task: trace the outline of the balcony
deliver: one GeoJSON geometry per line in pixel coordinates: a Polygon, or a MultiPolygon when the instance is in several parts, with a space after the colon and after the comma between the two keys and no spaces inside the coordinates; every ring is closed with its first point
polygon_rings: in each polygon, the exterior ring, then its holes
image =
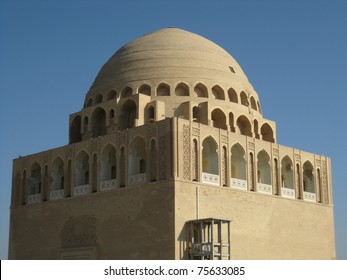
{"type": "Polygon", "coordinates": [[[292,198],[294,199],[295,197],[295,193],[294,189],[284,188],[282,186],[281,192],[281,196],[283,197],[292,198]]]}
{"type": "Polygon", "coordinates": [[[88,194],[89,190],[89,184],[85,185],[82,185],[74,187],[74,194],[72,195],[77,196],[88,194]]]}
{"type": "Polygon", "coordinates": [[[272,192],[272,185],[260,183],[257,183],[257,189],[259,193],[270,194],[271,196],[272,192]]]}
{"type": "Polygon", "coordinates": [[[305,201],[316,202],[316,195],[315,193],[307,192],[303,192],[303,196],[305,201]]]}
{"type": "Polygon", "coordinates": [[[133,175],[128,177],[128,185],[130,185],[145,184],[146,182],[146,173],[139,173],[141,174],[133,175]]]}
{"type": "Polygon", "coordinates": [[[202,182],[205,183],[215,185],[220,185],[219,180],[219,175],[212,174],[208,173],[202,173],[202,182]]]}
{"type": "Polygon", "coordinates": [[[116,188],[117,180],[115,179],[111,179],[113,180],[101,181],[100,184],[100,191],[106,191],[111,190],[116,188]]]}
{"type": "Polygon", "coordinates": [[[64,196],[64,189],[60,189],[62,190],[51,190],[50,193],[50,200],[62,199],[64,196]]]}
{"type": "Polygon", "coordinates": [[[28,204],[33,204],[41,202],[41,193],[37,194],[33,194],[28,196],[28,204]]]}
{"type": "Polygon", "coordinates": [[[234,188],[238,189],[247,190],[247,181],[245,180],[235,178],[231,178],[231,187],[234,188]]]}

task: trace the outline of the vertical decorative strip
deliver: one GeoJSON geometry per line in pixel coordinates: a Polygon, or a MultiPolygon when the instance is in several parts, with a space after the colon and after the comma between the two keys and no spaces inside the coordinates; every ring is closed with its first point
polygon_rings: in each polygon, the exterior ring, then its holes
{"type": "Polygon", "coordinates": [[[227,185],[227,169],[226,171],[227,165],[227,157],[226,159],[227,155],[226,148],[224,145],[222,151],[221,165],[221,169],[222,173],[221,171],[222,181],[222,185],[225,186],[227,185]]]}
{"type": "Polygon", "coordinates": [[[187,125],[183,125],[183,179],[188,180],[190,180],[190,146],[190,137],[189,126],[187,125]]]}
{"type": "Polygon", "coordinates": [[[192,158],[192,180],[194,181],[198,181],[198,152],[197,141],[195,138],[193,141],[192,158]]]}
{"type": "Polygon", "coordinates": [[[250,160],[249,169],[249,179],[250,191],[254,191],[255,190],[254,185],[254,162],[253,153],[249,153],[250,160]]]}

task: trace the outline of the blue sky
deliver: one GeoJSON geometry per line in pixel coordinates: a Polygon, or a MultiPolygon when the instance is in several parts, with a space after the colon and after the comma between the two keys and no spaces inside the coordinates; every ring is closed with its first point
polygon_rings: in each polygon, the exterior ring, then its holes
{"type": "Polygon", "coordinates": [[[265,117],[277,122],[277,140],[280,144],[311,152],[328,156],[332,159],[333,188],[335,211],[335,227],[337,259],[347,259],[347,202],[347,183],[344,177],[347,173],[347,131],[346,126],[347,78],[347,1],[342,0],[240,1],[160,1],[62,0],[58,1],[42,0],[0,0],[0,121],[1,126],[0,153],[0,259],[7,259],[12,160],[20,155],[26,155],[68,144],[68,115],[82,109],[85,95],[102,65],[122,45],[140,36],[165,27],[174,26],[199,34],[217,43],[231,54],[240,64],[259,96],[265,117]]]}

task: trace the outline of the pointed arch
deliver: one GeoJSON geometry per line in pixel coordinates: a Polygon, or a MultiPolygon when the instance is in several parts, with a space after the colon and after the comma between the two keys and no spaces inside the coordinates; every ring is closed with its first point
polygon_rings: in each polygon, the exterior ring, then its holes
{"type": "MultiPolygon", "coordinates": [[[[268,153],[264,150],[263,150],[259,152],[257,156],[257,178],[258,178],[257,182],[261,184],[269,185],[270,187],[271,183],[271,174],[270,157],[268,153]]],[[[258,188],[259,190],[259,185],[258,188]]]]}
{"type": "Polygon", "coordinates": [[[107,133],[106,124],[106,113],[104,109],[100,107],[97,107],[94,111],[92,115],[91,121],[92,129],[92,137],[94,138],[96,137],[105,135],[107,133]]]}
{"type": "Polygon", "coordinates": [[[202,145],[202,172],[212,174],[219,175],[219,163],[217,150],[218,148],[217,142],[215,140],[212,136],[209,136],[203,140],[202,145]]]}
{"type": "Polygon", "coordinates": [[[221,109],[217,108],[213,110],[211,114],[211,119],[213,123],[213,127],[214,127],[227,130],[226,119],[226,117],[224,113],[221,109]]]}
{"type": "Polygon", "coordinates": [[[274,135],[273,131],[271,127],[268,123],[264,123],[261,128],[261,131],[262,139],[266,141],[274,143],[274,135]]]}
{"type": "Polygon", "coordinates": [[[31,167],[30,171],[29,184],[29,195],[41,194],[42,180],[41,167],[36,161],[31,167]]]}
{"type": "Polygon", "coordinates": [[[133,89],[132,88],[127,86],[127,87],[124,88],[121,92],[121,98],[126,98],[132,96],[133,92],[133,89]]]}
{"type": "Polygon", "coordinates": [[[63,190],[65,185],[64,168],[64,161],[58,155],[53,161],[51,167],[51,178],[50,191],[63,190]]]}
{"type": "Polygon", "coordinates": [[[200,97],[207,98],[208,96],[208,92],[207,88],[204,84],[200,83],[198,83],[194,88],[194,92],[196,97],[200,97]]]}
{"type": "Polygon", "coordinates": [[[103,95],[100,93],[95,97],[94,102],[95,105],[98,104],[102,103],[103,99],[103,95]]]}
{"type": "Polygon", "coordinates": [[[293,164],[292,160],[287,155],[281,159],[281,184],[282,188],[294,189],[294,181],[293,164]]]}
{"type": "Polygon", "coordinates": [[[178,96],[189,96],[189,87],[184,83],[180,83],[176,86],[175,91],[175,95],[178,96]]]}
{"type": "Polygon", "coordinates": [[[229,114],[229,123],[230,131],[235,132],[235,126],[234,119],[234,115],[231,111],[229,114]]]}
{"type": "Polygon", "coordinates": [[[228,93],[229,101],[234,103],[238,103],[238,99],[236,91],[232,88],[231,87],[228,91],[228,93]]]}
{"type": "Polygon", "coordinates": [[[247,165],[245,157],[245,151],[241,144],[237,143],[232,146],[231,151],[231,177],[237,179],[243,180],[247,180],[247,165]]]}
{"type": "Polygon", "coordinates": [[[135,127],[135,122],[137,118],[137,108],[136,103],[132,100],[129,99],[123,104],[120,110],[119,121],[119,130],[122,130],[135,127]]]}
{"type": "Polygon", "coordinates": [[[224,90],[218,85],[214,85],[216,86],[212,87],[212,93],[215,99],[224,100],[225,100],[224,90]]]}
{"type": "Polygon", "coordinates": [[[151,96],[151,87],[149,85],[145,84],[141,85],[138,91],[139,91],[139,93],[144,95],[151,96]]]}
{"type": "Polygon", "coordinates": [[[111,90],[107,93],[106,97],[106,101],[107,101],[111,100],[116,99],[117,95],[117,92],[115,90],[111,90]]]}
{"type": "Polygon", "coordinates": [[[259,127],[258,122],[255,118],[254,120],[254,134],[255,138],[259,139],[259,132],[258,134],[259,131],[259,127]]]}
{"type": "Polygon", "coordinates": [[[100,181],[106,181],[113,180],[117,178],[116,170],[117,160],[116,149],[113,144],[108,143],[103,149],[101,154],[100,163],[100,181]]]}
{"type": "Polygon", "coordinates": [[[240,134],[245,135],[251,137],[252,137],[252,131],[251,124],[249,120],[246,116],[242,115],[237,120],[237,126],[240,134]]]}
{"type": "Polygon", "coordinates": [[[310,161],[306,161],[303,166],[303,188],[304,192],[315,193],[314,174],[314,170],[313,166],[310,161]]]}
{"type": "Polygon", "coordinates": [[[249,103],[248,102],[247,94],[243,91],[240,93],[241,103],[242,105],[247,106],[248,106],[249,103]]]}
{"type": "Polygon", "coordinates": [[[91,107],[93,103],[93,99],[91,98],[90,97],[86,103],[86,107],[91,107]]]}
{"type": "Polygon", "coordinates": [[[78,186],[88,185],[89,183],[89,157],[88,153],[83,150],[79,152],[79,153],[75,159],[74,170],[75,183],[75,187],[78,186]]]}
{"type": "Polygon", "coordinates": [[[250,98],[251,108],[256,111],[257,111],[256,101],[255,100],[253,96],[250,98]]]}
{"type": "Polygon", "coordinates": [[[170,96],[170,87],[169,85],[165,83],[162,83],[158,86],[157,91],[157,96],[170,96]]]}
{"type": "Polygon", "coordinates": [[[82,141],[81,128],[81,117],[82,116],[78,115],[73,118],[73,119],[70,126],[69,141],[70,144],[75,143],[82,141]]]}
{"type": "Polygon", "coordinates": [[[129,184],[142,184],[146,182],[147,157],[146,147],[146,143],[144,139],[140,136],[136,136],[132,141],[129,146],[128,164],[129,184]]]}

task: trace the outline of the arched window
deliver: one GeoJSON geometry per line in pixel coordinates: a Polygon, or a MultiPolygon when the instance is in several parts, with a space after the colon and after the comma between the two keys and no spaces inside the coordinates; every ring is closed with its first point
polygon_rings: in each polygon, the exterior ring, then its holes
{"type": "Polygon", "coordinates": [[[270,194],[272,194],[271,175],[270,157],[266,151],[263,150],[258,153],[257,158],[257,173],[258,183],[257,185],[258,191],[270,194]]]}
{"type": "Polygon", "coordinates": [[[308,161],[306,161],[303,166],[303,184],[304,192],[313,193],[313,194],[315,193],[314,176],[313,168],[312,164],[308,161]]]}
{"type": "Polygon", "coordinates": [[[41,194],[41,188],[42,184],[41,179],[41,168],[39,164],[38,163],[34,163],[31,168],[31,171],[29,181],[29,195],[41,194]]]}
{"type": "Polygon", "coordinates": [[[254,97],[253,96],[250,98],[251,108],[256,111],[257,109],[256,103],[254,97]]]}
{"type": "Polygon", "coordinates": [[[88,107],[92,106],[93,101],[92,98],[89,98],[86,104],[86,107],[88,107]]]}
{"type": "Polygon", "coordinates": [[[88,185],[89,183],[89,156],[85,151],[81,151],[78,155],[75,160],[75,187],[80,186],[88,185]]]}
{"type": "Polygon", "coordinates": [[[282,159],[281,164],[281,184],[282,188],[293,189],[294,191],[294,182],[293,165],[292,160],[287,156],[286,156],[282,159]]]}
{"type": "MultiPolygon", "coordinates": [[[[53,162],[51,168],[51,178],[50,191],[53,192],[51,191],[63,190],[64,188],[65,183],[64,172],[64,164],[63,160],[59,157],[57,157],[53,162]]],[[[52,194],[51,197],[52,199],[52,194]]]]}
{"type": "Polygon", "coordinates": [[[107,101],[114,99],[116,99],[117,93],[115,90],[110,90],[107,94],[106,99],[107,97],[107,101]]]}
{"type": "Polygon", "coordinates": [[[231,87],[228,91],[228,94],[230,102],[237,103],[238,103],[238,99],[236,91],[232,88],[231,87]]]}
{"type": "Polygon", "coordinates": [[[201,110],[198,106],[194,106],[193,109],[193,121],[199,123],[201,123],[201,110]]]}
{"type": "Polygon", "coordinates": [[[131,96],[133,91],[132,88],[128,87],[126,87],[122,90],[121,95],[121,97],[124,98],[129,97],[131,96]]]}
{"type": "Polygon", "coordinates": [[[150,178],[151,182],[157,181],[157,155],[156,144],[154,139],[152,139],[151,142],[150,162],[150,178]]]}
{"type": "Polygon", "coordinates": [[[266,141],[274,143],[274,138],[273,131],[270,125],[266,123],[262,125],[261,129],[262,139],[266,141]]]}
{"type": "Polygon", "coordinates": [[[116,164],[117,166],[116,150],[114,146],[110,144],[107,144],[103,150],[101,154],[100,167],[100,181],[103,182],[107,181],[114,180],[117,178],[117,171],[116,164]]]}
{"type": "Polygon", "coordinates": [[[240,134],[245,135],[251,137],[252,137],[252,131],[251,124],[247,117],[246,117],[242,115],[237,120],[237,126],[240,134]]]}
{"type": "Polygon", "coordinates": [[[106,114],[105,110],[100,107],[96,108],[92,115],[92,138],[104,135],[107,133],[106,124],[106,114]]]}
{"type": "Polygon", "coordinates": [[[235,132],[234,116],[232,112],[230,112],[229,115],[229,123],[230,131],[235,132]]]}
{"type": "Polygon", "coordinates": [[[88,128],[89,120],[87,116],[85,118],[84,116],[83,123],[83,129],[84,133],[87,133],[88,132],[88,128]]]}
{"type": "Polygon", "coordinates": [[[148,111],[148,122],[152,122],[155,121],[155,110],[154,106],[149,106],[148,111]]]}
{"type": "Polygon", "coordinates": [[[262,113],[259,101],[257,101],[258,110],[261,114],[262,113]]]}
{"type": "Polygon", "coordinates": [[[141,85],[139,89],[139,93],[142,94],[149,96],[151,96],[151,87],[149,85],[145,84],[141,85]]]}
{"type": "Polygon", "coordinates": [[[238,143],[231,148],[231,183],[232,187],[234,187],[247,190],[247,165],[245,157],[245,152],[242,146],[238,143]]]}
{"type": "Polygon", "coordinates": [[[164,83],[163,83],[159,85],[157,89],[157,96],[170,96],[170,86],[164,83]]]}
{"type": "Polygon", "coordinates": [[[254,123],[254,134],[255,138],[259,139],[259,132],[258,134],[259,128],[258,122],[255,118],[254,123]]]}
{"type": "Polygon", "coordinates": [[[176,87],[175,91],[175,95],[178,96],[189,96],[189,88],[186,84],[182,83],[179,83],[176,87]]]}
{"type": "Polygon", "coordinates": [[[102,103],[103,98],[102,94],[99,94],[95,97],[94,104],[97,104],[102,103]]]}
{"type": "Polygon", "coordinates": [[[221,109],[217,108],[212,111],[211,118],[213,123],[213,127],[214,127],[227,130],[226,120],[226,116],[225,115],[221,109]]]}
{"type": "Polygon", "coordinates": [[[128,128],[132,128],[135,127],[135,122],[137,114],[137,108],[135,102],[132,100],[127,100],[123,105],[121,108],[120,112],[119,121],[119,130],[123,130],[128,128]]]}
{"type": "Polygon", "coordinates": [[[202,168],[203,176],[202,181],[207,183],[218,184],[219,186],[219,163],[217,149],[218,148],[217,144],[213,138],[212,137],[208,137],[203,141],[202,146],[202,168]]]}
{"type": "Polygon", "coordinates": [[[143,138],[138,136],[130,143],[129,154],[128,159],[129,157],[128,165],[129,179],[129,183],[130,185],[135,184],[141,184],[146,183],[146,167],[147,161],[146,144],[143,138]]]}
{"type": "Polygon", "coordinates": [[[77,115],[78,116],[75,116],[71,123],[70,128],[70,140],[69,142],[70,144],[75,143],[82,141],[81,130],[81,116],[77,115]]]}
{"type": "Polygon", "coordinates": [[[241,104],[245,106],[248,106],[249,102],[248,104],[248,99],[246,93],[242,91],[240,95],[241,99],[241,104]]]}
{"type": "Polygon", "coordinates": [[[198,97],[202,97],[207,98],[208,96],[208,94],[207,87],[201,83],[197,84],[194,88],[195,96],[198,97]]]}
{"type": "Polygon", "coordinates": [[[220,86],[216,85],[212,88],[212,93],[215,99],[224,100],[225,100],[224,90],[220,87],[220,86]]]}

